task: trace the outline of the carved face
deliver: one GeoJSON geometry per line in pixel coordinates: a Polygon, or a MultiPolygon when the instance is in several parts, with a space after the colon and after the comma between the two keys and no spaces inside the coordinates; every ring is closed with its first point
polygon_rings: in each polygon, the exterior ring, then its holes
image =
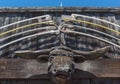
{"type": "Polygon", "coordinates": [[[52,58],[50,62],[49,63],[48,67],[48,71],[51,75],[51,77],[52,81],[58,84],[59,83],[63,84],[64,81],[64,83],[71,79],[71,77],[74,72],[74,63],[71,57],[65,56],[57,56],[53,58],[52,58]]]}
{"type": "MultiPolygon", "coordinates": [[[[63,50],[54,50],[50,52],[48,64],[48,73],[50,74],[50,78],[54,83],[59,84],[66,84],[72,79],[72,75],[74,74],[75,67],[74,69],[75,63],[73,62],[76,62],[75,57],[74,57],[72,52],[67,51],[63,50]]],[[[77,60],[79,59],[78,57],[77,60]]]]}
{"type": "Polygon", "coordinates": [[[59,84],[61,83],[62,84],[66,83],[69,79],[70,80],[72,75],[74,71],[74,63],[72,57],[73,53],[64,51],[65,50],[55,50],[51,52],[50,51],[50,56],[48,66],[48,72],[50,73],[51,79],[54,83],[59,84]]]}

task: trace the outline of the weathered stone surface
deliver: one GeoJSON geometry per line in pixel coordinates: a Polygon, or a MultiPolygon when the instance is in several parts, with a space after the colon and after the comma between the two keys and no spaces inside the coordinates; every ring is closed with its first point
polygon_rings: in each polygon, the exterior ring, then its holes
{"type": "Polygon", "coordinates": [[[0,12],[20,12],[18,13],[23,12],[100,12],[107,13],[105,12],[114,13],[120,13],[120,8],[113,8],[107,7],[109,8],[99,7],[10,7],[6,8],[0,8],[0,12]]]}
{"type": "MultiPolygon", "coordinates": [[[[31,60],[15,59],[0,59],[0,78],[18,78],[16,79],[21,78],[42,78],[46,79],[47,78],[48,80],[47,69],[47,63],[39,63],[35,60],[31,60]]],[[[74,76],[75,79],[86,78],[94,78],[98,77],[102,78],[111,77],[117,78],[115,77],[120,77],[120,60],[109,60],[101,59],[103,60],[90,61],[86,61],[83,63],[76,64],[76,72],[74,76]]]]}

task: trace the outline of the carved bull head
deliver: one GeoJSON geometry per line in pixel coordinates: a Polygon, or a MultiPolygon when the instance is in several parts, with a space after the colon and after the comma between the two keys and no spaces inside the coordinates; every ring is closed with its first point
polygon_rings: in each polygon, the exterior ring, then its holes
{"type": "MultiPolygon", "coordinates": [[[[68,83],[72,78],[73,73],[74,75],[75,67],[75,63],[85,62],[83,61],[88,60],[93,60],[98,58],[102,56],[109,50],[110,46],[109,46],[95,50],[88,52],[79,51],[71,49],[67,47],[63,46],[63,49],[60,48],[47,50],[46,49],[46,53],[48,53],[48,55],[41,55],[42,54],[45,53],[45,49],[43,52],[43,50],[36,53],[39,54],[37,53],[41,54],[39,56],[36,56],[37,60],[37,61],[42,63],[44,62],[48,62],[48,73],[50,74],[50,78],[54,83],[59,84],[68,84],[68,83]]],[[[31,59],[30,54],[25,56],[25,53],[20,52],[16,52],[17,56],[18,55],[22,58],[27,58],[27,60],[30,56],[30,60],[31,59]]],[[[31,52],[26,52],[29,53],[31,52]]],[[[34,54],[35,56],[35,52],[34,54]]],[[[34,55],[34,59],[35,57],[34,55]]]]}
{"type": "Polygon", "coordinates": [[[75,69],[74,66],[75,68],[75,63],[82,62],[86,59],[85,58],[79,55],[80,56],[74,56],[74,53],[66,50],[58,49],[54,49],[56,50],[52,50],[49,54],[47,58],[47,55],[46,57],[42,55],[38,57],[38,61],[41,62],[48,62],[48,72],[50,75],[51,80],[55,83],[58,84],[65,84],[69,81],[71,80],[72,76],[74,73],[75,69]]]}

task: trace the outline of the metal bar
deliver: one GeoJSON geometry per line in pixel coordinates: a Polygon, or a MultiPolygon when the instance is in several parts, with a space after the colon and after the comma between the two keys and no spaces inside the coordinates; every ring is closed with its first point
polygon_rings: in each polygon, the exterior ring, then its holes
{"type": "Polygon", "coordinates": [[[46,30],[49,29],[56,29],[52,27],[56,27],[54,26],[48,26],[46,27],[42,27],[29,30],[28,30],[18,33],[10,35],[1,39],[0,42],[1,42],[10,38],[20,35],[27,33],[28,33],[41,30],[46,29],[46,30]]]}
{"type": "Polygon", "coordinates": [[[44,22],[39,22],[27,25],[21,27],[15,28],[14,28],[11,30],[4,32],[0,34],[0,37],[6,34],[13,32],[17,30],[24,29],[28,27],[34,26],[40,24],[50,24],[50,23],[54,25],[54,22],[52,21],[48,21],[44,22]]]}
{"type": "Polygon", "coordinates": [[[116,40],[120,41],[120,39],[113,36],[109,34],[96,30],[91,28],[80,26],[72,25],[68,24],[64,24],[63,27],[66,26],[69,28],[77,27],[77,28],[81,29],[85,29],[91,31],[93,31],[100,34],[110,37],[116,40]]]}
{"type": "Polygon", "coordinates": [[[114,43],[109,41],[95,36],[88,34],[80,32],[79,32],[68,30],[67,31],[63,30],[65,31],[61,30],[61,32],[66,33],[70,33],[82,35],[86,36],[100,40],[107,43],[119,48],[120,48],[120,46],[114,43]]]}
{"type": "Polygon", "coordinates": [[[98,26],[98,27],[106,29],[115,33],[120,34],[120,32],[110,28],[102,25],[96,24],[91,22],[80,20],[73,20],[68,18],[64,18],[64,21],[74,21],[84,23],[96,26],[98,26]]]}
{"type": "Polygon", "coordinates": [[[14,43],[18,42],[27,38],[35,37],[46,34],[55,34],[59,31],[55,30],[50,30],[52,31],[43,32],[31,35],[23,37],[18,39],[5,44],[0,46],[0,50],[1,49],[5,47],[14,43]]]}
{"type": "Polygon", "coordinates": [[[36,19],[41,19],[39,18],[47,17],[47,18],[51,16],[49,15],[42,15],[44,16],[40,16],[27,19],[15,22],[4,26],[0,27],[0,30],[5,28],[19,23],[28,21],[36,19]]]}
{"type": "Polygon", "coordinates": [[[118,27],[120,28],[120,25],[113,23],[112,22],[101,19],[97,18],[84,15],[76,14],[72,14],[71,16],[75,18],[76,17],[81,17],[85,18],[92,19],[104,22],[118,27]]]}

